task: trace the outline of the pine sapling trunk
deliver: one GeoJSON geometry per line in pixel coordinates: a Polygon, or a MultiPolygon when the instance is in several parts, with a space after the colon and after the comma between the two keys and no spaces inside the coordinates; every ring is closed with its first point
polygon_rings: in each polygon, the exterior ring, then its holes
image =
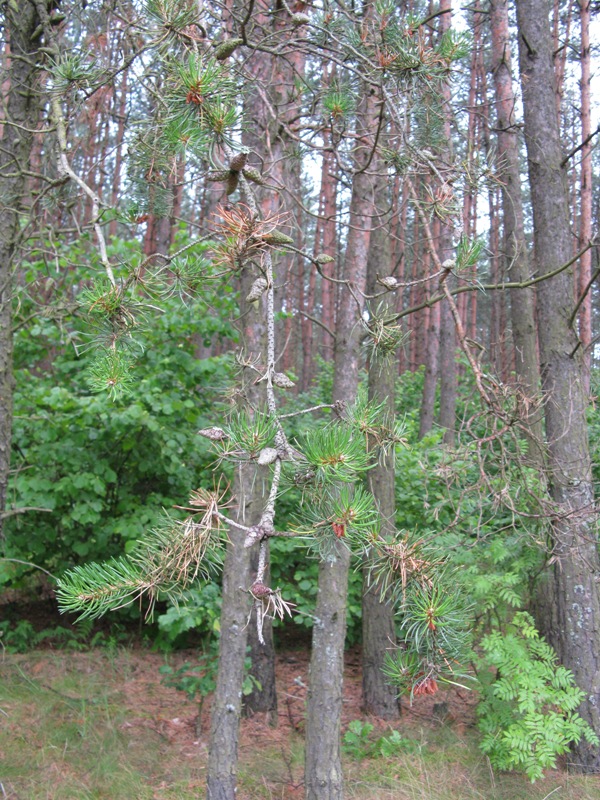
{"type": "MultiPolygon", "coordinates": [[[[306,800],[341,800],[344,796],[341,760],[341,718],[347,595],[350,553],[340,539],[329,557],[322,560],[319,567],[319,586],[313,633],[307,712],[305,773],[306,800]]],[[[344,265],[343,279],[348,283],[341,287],[336,328],[333,400],[343,408],[354,402],[358,389],[360,358],[359,329],[365,286],[372,216],[374,212],[374,190],[372,176],[364,169],[354,175],[349,213],[349,228],[344,265]]],[[[372,136],[377,124],[378,105],[371,87],[365,84],[357,115],[358,142],[357,163],[365,168],[371,154],[372,136]]]]}
{"type": "MultiPolygon", "coordinates": [[[[363,705],[365,712],[387,720],[399,717],[400,707],[397,691],[386,679],[382,669],[386,653],[395,647],[395,610],[391,602],[382,602],[380,584],[376,582],[369,586],[367,564],[363,570],[362,635],[363,705]]],[[[380,535],[382,539],[390,539],[395,531],[395,459],[393,446],[385,455],[381,454],[377,462],[368,473],[368,484],[377,506],[381,521],[380,535]]],[[[370,352],[368,376],[368,388],[369,400],[383,405],[388,422],[393,422],[395,411],[395,379],[397,371],[396,352],[388,352],[374,345],[370,352]]],[[[377,278],[389,276],[391,266],[389,221],[380,219],[371,235],[369,250],[367,283],[368,295],[380,294],[382,288],[377,278]]],[[[383,320],[393,317],[396,299],[395,294],[391,292],[373,302],[372,314],[383,320]]],[[[381,177],[378,181],[377,197],[385,197],[385,184],[381,177]]],[[[378,448],[377,443],[371,442],[369,447],[378,448]]]]}

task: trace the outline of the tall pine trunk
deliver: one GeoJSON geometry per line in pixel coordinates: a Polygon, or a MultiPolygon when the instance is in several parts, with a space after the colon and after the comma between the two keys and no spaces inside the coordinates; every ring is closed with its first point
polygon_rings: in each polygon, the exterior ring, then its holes
{"type": "MultiPolygon", "coordinates": [[[[589,0],[583,0],[580,7],[581,37],[581,83],[580,87],[581,103],[581,137],[583,144],[581,152],[580,185],[580,210],[579,245],[581,249],[592,239],[592,159],[591,124],[591,96],[590,5],[589,0]]],[[[582,298],[579,315],[579,333],[584,353],[586,389],[589,391],[591,356],[590,346],[592,338],[592,299],[589,284],[591,276],[592,252],[589,248],[581,257],[579,267],[579,293],[582,298]]]]}
{"type": "MultiPolygon", "coordinates": [[[[518,130],[514,113],[515,97],[513,90],[509,31],[508,0],[492,0],[490,14],[492,38],[492,66],[497,114],[498,144],[499,163],[501,164],[504,268],[500,273],[512,282],[521,283],[530,279],[529,259],[525,240],[520,168],[518,130]]],[[[538,396],[540,382],[534,312],[534,288],[512,289],[510,299],[515,371],[519,387],[531,400],[538,396]]],[[[542,459],[541,443],[543,439],[542,413],[533,406],[527,406],[530,410],[528,422],[532,435],[529,445],[530,454],[538,464],[542,459]]]]}
{"type": "Polygon", "coordinates": [[[37,125],[40,111],[40,95],[35,86],[38,70],[39,47],[43,44],[39,28],[40,22],[35,3],[29,0],[11,0],[3,4],[3,17],[5,33],[10,48],[10,63],[7,76],[6,116],[3,122],[0,146],[0,538],[2,538],[2,521],[5,510],[11,451],[13,391],[12,291],[16,257],[19,251],[20,229],[23,200],[27,193],[27,172],[33,144],[33,132],[37,125]]]}
{"type": "MultiPolygon", "coordinates": [[[[457,374],[456,334],[455,325],[448,303],[445,299],[441,302],[440,319],[440,339],[439,360],[440,382],[440,406],[439,423],[444,430],[443,439],[446,444],[453,445],[455,440],[457,392],[458,379],[457,374]]],[[[448,148],[444,156],[451,168],[453,158],[451,93],[449,81],[444,81],[441,92],[443,100],[444,137],[448,148]]],[[[454,255],[453,240],[454,225],[450,218],[441,224],[438,252],[442,264],[454,255]]],[[[451,0],[441,0],[439,8],[442,13],[440,17],[440,37],[451,29],[451,0]]]]}
{"type": "MultiPolygon", "coordinates": [[[[538,329],[547,439],[547,469],[551,494],[556,507],[552,521],[553,555],[547,595],[551,604],[547,611],[549,637],[564,665],[572,671],[576,681],[586,695],[579,712],[600,733],[600,671],[598,667],[600,648],[600,600],[598,590],[600,571],[586,415],[587,403],[582,354],[576,334],[569,322],[574,308],[572,271],[564,271],[540,283],[538,289],[538,329]]],[[[536,268],[540,275],[548,274],[569,261],[572,254],[566,179],[561,148],[548,9],[545,0],[517,0],[520,65],[525,121],[525,133],[532,198],[536,268]]],[[[596,772],[600,770],[600,749],[584,741],[574,747],[573,764],[578,770],[596,772]]]]}
{"type": "MultiPolygon", "coordinates": [[[[350,552],[339,540],[335,551],[319,564],[319,585],[313,632],[307,707],[305,777],[306,800],[342,800],[344,795],[341,761],[341,718],[347,595],[350,552]]],[[[349,214],[349,229],[342,276],[355,290],[352,294],[345,285],[341,287],[338,305],[335,343],[333,401],[344,406],[355,401],[358,387],[360,359],[359,326],[362,310],[357,303],[365,289],[372,216],[374,212],[374,189],[372,177],[367,170],[377,123],[378,105],[371,86],[364,83],[357,115],[357,127],[355,165],[349,214]]]]}

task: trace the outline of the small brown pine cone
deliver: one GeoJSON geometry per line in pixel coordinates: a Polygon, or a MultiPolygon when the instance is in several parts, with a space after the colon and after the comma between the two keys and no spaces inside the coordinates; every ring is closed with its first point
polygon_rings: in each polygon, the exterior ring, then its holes
{"type": "Polygon", "coordinates": [[[239,172],[244,169],[248,157],[248,153],[243,151],[236,154],[231,158],[229,166],[231,170],[235,172],[239,172]]]}
{"type": "Polygon", "coordinates": [[[260,582],[255,582],[250,589],[251,594],[256,598],[259,599],[266,597],[272,594],[272,590],[264,584],[260,582]]]}
{"type": "Polygon", "coordinates": [[[239,173],[234,171],[230,171],[228,176],[226,189],[226,193],[228,196],[234,193],[238,186],[239,180],[239,173]]]}
{"type": "Polygon", "coordinates": [[[276,386],[280,388],[290,388],[294,387],[295,383],[289,379],[284,373],[274,373],[272,377],[272,383],[276,386]]]}
{"type": "Polygon", "coordinates": [[[216,441],[222,440],[228,437],[222,428],[216,427],[212,427],[210,428],[202,429],[197,432],[197,434],[205,437],[211,440],[216,441]]]}

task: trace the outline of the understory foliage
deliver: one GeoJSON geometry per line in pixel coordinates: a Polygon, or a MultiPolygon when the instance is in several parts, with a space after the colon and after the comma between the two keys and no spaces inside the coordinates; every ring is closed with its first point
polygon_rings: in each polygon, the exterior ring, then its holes
{"type": "Polygon", "coordinates": [[[502,770],[521,769],[533,781],[542,777],[544,770],[556,766],[557,757],[567,752],[570,746],[585,737],[590,744],[598,744],[598,737],[589,725],[576,711],[584,696],[584,692],[575,686],[572,673],[557,663],[557,658],[552,648],[539,635],[529,614],[519,611],[504,634],[497,631],[485,636],[481,643],[484,655],[480,662],[478,677],[481,685],[482,699],[477,709],[479,719],[478,726],[483,735],[480,745],[483,752],[487,754],[493,767],[502,770]]]}

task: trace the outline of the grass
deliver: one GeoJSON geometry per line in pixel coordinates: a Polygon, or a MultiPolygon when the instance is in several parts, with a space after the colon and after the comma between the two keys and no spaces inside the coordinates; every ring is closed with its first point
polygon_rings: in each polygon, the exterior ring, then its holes
{"type": "MultiPolygon", "coordinates": [[[[83,653],[37,651],[22,655],[4,655],[0,664],[0,797],[16,800],[187,800],[203,797],[207,754],[206,739],[195,739],[194,717],[197,709],[182,693],[161,686],[158,668],[163,661],[159,655],[142,651],[95,651],[83,653]]],[[[391,757],[361,757],[360,750],[344,756],[348,800],[578,800],[600,800],[600,776],[578,776],[555,770],[532,786],[523,775],[493,775],[486,758],[479,753],[474,732],[463,726],[422,724],[407,716],[397,727],[410,746],[391,757]]],[[[292,800],[302,797],[303,737],[283,726],[275,731],[257,719],[245,721],[240,745],[239,800],[292,800]]],[[[372,731],[374,741],[386,731],[372,731]]]]}

